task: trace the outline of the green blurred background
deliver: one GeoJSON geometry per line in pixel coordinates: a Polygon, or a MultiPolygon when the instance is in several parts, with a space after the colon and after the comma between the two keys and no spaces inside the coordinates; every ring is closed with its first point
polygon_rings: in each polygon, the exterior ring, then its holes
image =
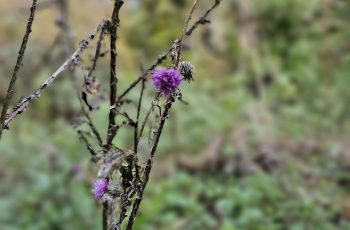
{"type": "MultiPolygon", "coordinates": [[[[173,107],[156,156],[154,169],[134,229],[199,230],[207,229],[230,230],[314,230],[350,229],[350,158],[349,151],[350,77],[350,0],[224,0],[210,17],[212,23],[199,28],[190,39],[185,40],[185,58],[196,66],[195,82],[181,86],[182,95],[189,105],[178,103],[173,107]]],[[[68,76],[64,75],[31,106],[28,111],[13,121],[0,142],[0,229],[8,230],[17,229],[100,229],[101,208],[91,194],[91,184],[96,176],[97,167],[90,162],[89,155],[72,125],[81,112],[68,76]]],[[[31,92],[59,66],[79,43],[102,19],[110,16],[113,2],[109,0],[69,0],[65,9],[60,9],[53,0],[39,1],[40,8],[36,17],[16,89],[16,97],[13,104],[31,92]],[[61,18],[66,16],[71,30],[69,38],[65,37],[59,25],[61,18]],[[63,39],[56,48],[51,47],[57,36],[63,39]],[[63,46],[73,41],[73,48],[63,46]]],[[[138,76],[141,63],[148,66],[180,36],[192,0],[126,0],[122,9],[118,46],[118,67],[121,89],[138,76]]],[[[0,0],[0,100],[4,98],[24,30],[31,1],[0,0]]],[[[101,83],[101,92],[108,93],[108,55],[98,63],[96,75],[101,83]]],[[[99,130],[106,130],[108,106],[106,102],[102,102],[99,110],[92,113],[99,130]]],[[[127,147],[132,141],[130,134],[122,132],[115,143],[127,147]]],[[[199,16],[212,4],[213,0],[201,0],[194,17],[199,16]]],[[[89,56],[94,52],[92,46],[82,60],[88,65],[89,56]]],[[[78,70],[78,75],[83,77],[83,70],[78,70]]],[[[130,98],[137,98],[135,92],[130,98]]]]}

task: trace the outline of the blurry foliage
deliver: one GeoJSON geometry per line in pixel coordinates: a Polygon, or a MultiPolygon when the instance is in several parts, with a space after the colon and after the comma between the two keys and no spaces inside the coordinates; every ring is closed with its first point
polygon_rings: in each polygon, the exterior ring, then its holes
{"type": "MultiPolygon", "coordinates": [[[[147,195],[142,213],[148,217],[138,219],[137,227],[144,229],[238,229],[256,230],[261,229],[285,229],[286,225],[290,229],[339,229],[330,223],[338,211],[335,207],[326,207],[330,204],[324,204],[303,191],[298,191],[299,188],[285,187],[287,182],[278,182],[275,176],[260,174],[256,174],[242,180],[217,178],[213,177],[192,176],[182,173],[178,173],[167,180],[159,183],[153,183],[147,195]]],[[[347,228],[345,222],[340,229],[347,228]]]]}
{"type": "Polygon", "coordinates": [[[100,216],[95,207],[93,199],[88,195],[90,192],[90,183],[81,172],[77,173],[73,172],[74,164],[86,165],[88,162],[81,162],[82,157],[86,159],[84,155],[84,149],[80,145],[73,130],[68,127],[63,121],[57,121],[55,124],[46,126],[45,129],[41,128],[36,124],[27,122],[23,120],[20,122],[22,131],[12,130],[3,140],[7,145],[1,145],[0,150],[2,157],[0,174],[2,179],[1,186],[0,211],[1,209],[0,224],[0,229],[62,229],[62,223],[70,223],[63,229],[74,229],[89,228],[92,226],[99,227],[97,220],[100,216]]]}
{"type": "MultiPolygon", "coordinates": [[[[154,174],[147,189],[135,229],[165,229],[274,230],[284,229],[299,230],[314,229],[321,230],[350,229],[350,161],[347,155],[348,147],[349,115],[350,55],[348,22],[350,18],[350,2],[345,0],[251,0],[252,10],[251,22],[256,24],[256,44],[246,51],[239,44],[240,26],[237,20],[237,1],[225,1],[219,10],[213,14],[209,32],[201,28],[193,39],[188,42],[185,55],[196,67],[195,82],[190,85],[183,84],[181,89],[185,99],[190,105],[176,104],[161,140],[157,163],[172,162],[181,154],[193,159],[204,158],[203,154],[216,136],[222,134],[228,139],[219,150],[229,157],[236,157],[242,154],[248,168],[255,166],[254,158],[261,153],[261,144],[277,143],[275,153],[280,161],[278,168],[269,173],[260,168],[238,175],[224,172],[223,166],[216,172],[204,170],[192,173],[161,167],[154,174]],[[247,131],[237,141],[246,144],[246,152],[229,138],[231,134],[242,128],[247,131]]],[[[73,121],[79,110],[68,79],[65,75],[34,105],[13,124],[0,143],[0,179],[0,229],[99,229],[100,211],[90,192],[90,183],[95,176],[86,151],[69,123],[60,119],[73,121]],[[72,170],[77,163],[83,169],[74,175],[72,170]]],[[[132,1],[134,7],[126,6],[122,18],[120,38],[120,84],[125,85],[139,74],[140,59],[147,64],[168,48],[181,30],[186,9],[193,2],[185,0],[157,1],[132,1]]],[[[50,64],[33,75],[33,67],[55,36],[42,38],[43,31],[57,32],[49,9],[40,11],[26,57],[18,88],[18,99],[32,90],[56,68],[61,57],[55,57],[50,64]]],[[[22,29],[5,10],[7,6],[5,0],[0,0],[0,11],[5,19],[0,21],[0,27],[6,29],[0,40],[0,92],[2,98],[18,44],[17,39],[22,29]]],[[[87,11],[76,8],[82,1],[72,1],[70,11],[71,23],[77,42],[96,24],[100,16],[108,15],[110,2],[84,1],[87,11]],[[96,14],[83,15],[96,9],[96,14]]],[[[92,112],[98,128],[105,127],[107,104],[102,103],[100,111],[92,112]]],[[[131,135],[122,131],[116,143],[128,147],[131,135]]],[[[99,70],[98,77],[104,88],[108,73],[99,70]]],[[[109,61],[106,57],[99,65],[103,70],[109,61]]],[[[19,11],[18,3],[10,6],[19,11]]],[[[133,93],[129,98],[137,98],[133,93]]]]}

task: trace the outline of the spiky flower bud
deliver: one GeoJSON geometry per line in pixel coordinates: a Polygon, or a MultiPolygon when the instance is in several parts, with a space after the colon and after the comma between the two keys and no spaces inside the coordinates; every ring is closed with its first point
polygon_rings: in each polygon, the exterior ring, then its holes
{"type": "Polygon", "coordinates": [[[179,70],[181,74],[187,82],[193,81],[194,79],[193,80],[194,71],[194,67],[190,62],[186,61],[181,61],[179,64],[179,70]]]}

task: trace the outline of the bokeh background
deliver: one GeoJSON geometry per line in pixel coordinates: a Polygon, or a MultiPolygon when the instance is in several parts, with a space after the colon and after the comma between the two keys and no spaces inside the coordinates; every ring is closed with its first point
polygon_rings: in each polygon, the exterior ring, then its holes
{"type": "MultiPolygon", "coordinates": [[[[185,40],[184,56],[196,66],[195,82],[181,86],[182,95],[189,105],[178,103],[174,106],[164,132],[155,160],[155,165],[134,229],[195,230],[200,229],[239,230],[317,230],[350,229],[350,158],[349,153],[350,77],[350,0],[224,0],[209,18],[213,22],[198,29],[190,39],[185,40]]],[[[23,229],[32,230],[45,229],[100,229],[101,207],[94,199],[90,189],[97,170],[72,124],[81,113],[69,76],[65,74],[20,116],[11,123],[10,130],[5,132],[0,144],[0,230],[23,229]]],[[[109,0],[67,0],[65,7],[52,0],[41,0],[16,89],[16,97],[13,104],[31,92],[54,71],[101,20],[110,16],[113,2],[109,0]],[[65,34],[59,24],[62,18],[67,20],[70,30],[65,34]]],[[[122,8],[118,47],[118,68],[121,88],[140,75],[140,64],[147,66],[166,50],[180,34],[192,0],[127,0],[122,8]]],[[[0,0],[0,100],[4,98],[27,20],[31,1],[0,0]]],[[[108,93],[108,55],[99,62],[96,74],[101,83],[101,92],[108,93]]],[[[100,130],[106,130],[108,103],[101,100],[100,109],[92,114],[100,130]]],[[[132,136],[121,133],[115,144],[128,146],[131,142],[132,136]]],[[[194,17],[201,15],[213,1],[201,0],[194,17]]],[[[93,46],[87,53],[93,55],[93,46]]],[[[83,69],[77,74],[83,77],[83,69]]],[[[82,61],[90,59],[87,54],[82,61]]]]}

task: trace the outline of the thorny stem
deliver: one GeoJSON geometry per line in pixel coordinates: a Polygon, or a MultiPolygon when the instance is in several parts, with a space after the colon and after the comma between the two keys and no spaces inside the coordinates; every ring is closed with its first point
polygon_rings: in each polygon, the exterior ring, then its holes
{"type": "Polygon", "coordinates": [[[107,146],[110,146],[116,134],[117,130],[114,128],[116,124],[115,121],[115,114],[112,107],[114,106],[116,100],[117,92],[117,83],[118,79],[116,75],[116,62],[117,52],[116,48],[117,34],[117,28],[119,25],[120,20],[119,17],[119,11],[123,4],[123,1],[119,0],[115,0],[114,8],[113,11],[110,26],[109,24],[110,34],[110,57],[111,55],[110,62],[110,106],[111,106],[109,114],[109,119],[107,139],[107,146]]]}
{"type": "MultiPolygon", "coordinates": [[[[114,107],[117,95],[117,83],[118,79],[116,75],[116,64],[117,52],[116,48],[117,34],[117,29],[119,25],[120,21],[119,16],[119,12],[123,4],[123,0],[115,0],[111,21],[109,25],[110,39],[110,104],[109,119],[106,144],[104,148],[104,152],[108,152],[112,144],[112,142],[117,132],[117,128],[115,120],[116,113],[114,111],[114,107]]],[[[108,201],[104,201],[103,203],[102,218],[102,222],[103,230],[108,230],[112,218],[111,211],[112,207],[108,201]]],[[[107,178],[108,181],[110,178],[107,178]]]]}
{"type": "Polygon", "coordinates": [[[108,217],[109,209],[110,209],[108,201],[104,201],[102,205],[103,210],[102,213],[102,229],[104,230],[108,230],[108,223],[109,221],[108,222],[109,215],[108,217]]]}
{"type": "Polygon", "coordinates": [[[150,153],[150,157],[148,161],[147,162],[143,177],[143,183],[141,189],[138,191],[136,199],[133,205],[132,209],[127,226],[126,230],[132,230],[133,224],[137,214],[140,204],[142,200],[144,191],[149,179],[149,176],[152,168],[153,160],[154,155],[156,150],[157,149],[160,138],[165,122],[168,116],[169,109],[171,108],[171,101],[167,100],[165,107],[165,109],[161,117],[160,122],[152,148],[150,153]]]}
{"type": "MultiPolygon", "coordinates": [[[[141,104],[145,87],[145,83],[147,74],[151,71],[158,65],[165,60],[170,53],[172,49],[171,48],[168,52],[158,57],[157,61],[150,67],[146,70],[142,70],[143,74],[130,85],[117,99],[115,107],[121,102],[123,97],[133,88],[138,84],[138,82],[142,81],[142,86],[140,95],[138,103],[137,111],[136,122],[133,122],[134,128],[134,154],[126,159],[125,159],[128,164],[127,170],[122,170],[122,175],[123,193],[121,196],[121,204],[120,215],[119,220],[117,224],[117,229],[118,229],[126,217],[127,208],[132,204],[128,202],[128,195],[126,192],[126,188],[130,185],[128,184],[134,183],[128,179],[133,177],[132,171],[135,166],[135,179],[140,180],[138,160],[137,155],[139,140],[141,136],[139,133],[139,119],[141,107],[141,104]]],[[[141,134],[143,130],[145,124],[151,112],[151,108],[144,122],[142,125],[141,134]]],[[[160,94],[157,94],[156,98],[159,98],[160,94]]],[[[135,190],[131,193],[133,194],[137,191],[135,190]]]]}
{"type": "MultiPolygon", "coordinates": [[[[138,191],[136,199],[133,205],[126,229],[127,230],[132,230],[133,225],[141,202],[142,200],[144,191],[148,182],[150,173],[152,168],[154,155],[157,148],[164,125],[166,120],[168,116],[169,109],[171,108],[172,102],[169,96],[165,105],[165,109],[161,116],[160,121],[153,145],[150,153],[150,157],[147,162],[143,176],[143,181],[141,189],[138,191]]],[[[178,48],[175,63],[176,68],[178,65],[181,53],[181,49],[183,38],[189,22],[196,6],[198,1],[196,0],[190,12],[188,17],[180,40],[179,41],[180,46],[178,48]]],[[[142,127],[144,127],[145,122],[146,123],[150,113],[150,111],[146,116],[145,120],[142,127]]],[[[153,104],[150,110],[151,111],[153,107],[153,104]]]]}
{"type": "Polygon", "coordinates": [[[9,86],[7,92],[0,118],[0,140],[1,138],[3,129],[6,127],[5,122],[7,111],[11,102],[13,96],[14,90],[15,85],[17,80],[17,75],[21,67],[29,36],[32,30],[32,26],[34,19],[36,8],[37,0],[33,0],[32,5],[30,9],[30,15],[28,20],[26,29],[22,42],[19,52],[16,64],[14,68],[9,86]]]}

